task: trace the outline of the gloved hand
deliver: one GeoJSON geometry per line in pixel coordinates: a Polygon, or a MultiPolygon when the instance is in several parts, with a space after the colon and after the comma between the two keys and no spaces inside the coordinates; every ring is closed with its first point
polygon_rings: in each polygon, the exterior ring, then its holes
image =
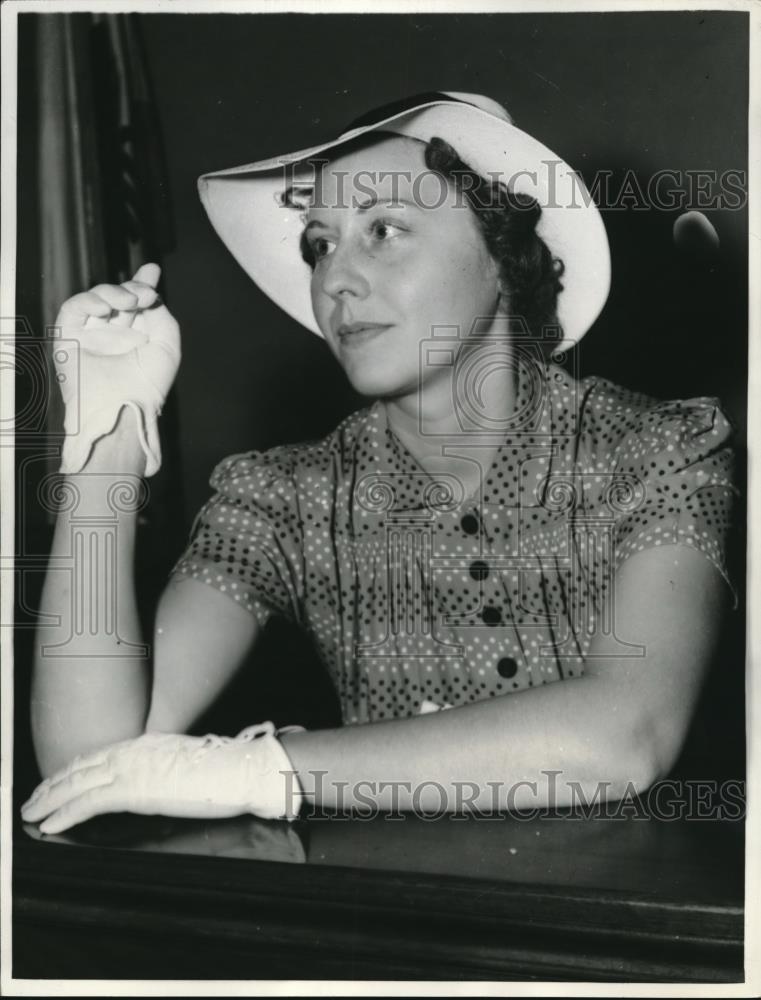
{"type": "Polygon", "coordinates": [[[140,266],[132,280],[120,285],[103,284],[69,298],[61,308],[55,322],[64,340],[77,342],[77,349],[54,349],[54,361],[65,407],[65,436],[60,472],[73,475],[83,470],[96,440],[114,429],[123,405],[130,405],[136,412],[140,443],[146,455],[145,477],[152,476],[161,466],[161,454],[157,420],[181,361],[179,325],[161,301],[156,289],[161,270],[155,263],[140,266]]]}
{"type": "Polygon", "coordinates": [[[40,827],[42,833],[59,833],[100,813],[127,812],[194,818],[225,818],[249,812],[263,819],[296,819],[301,805],[301,786],[271,721],[245,729],[234,739],[212,735],[200,737],[150,732],[134,739],[116,743],[73,760],[67,767],[41,783],[21,809],[22,817],[25,822],[43,822],[40,827]]]}

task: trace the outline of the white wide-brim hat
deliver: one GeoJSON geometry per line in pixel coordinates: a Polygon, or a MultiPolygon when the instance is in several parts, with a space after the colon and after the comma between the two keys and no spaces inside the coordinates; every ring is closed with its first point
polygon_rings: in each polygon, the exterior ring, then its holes
{"type": "Polygon", "coordinates": [[[496,175],[514,191],[536,197],[543,211],[536,230],[554,255],[565,264],[557,310],[566,348],[580,339],[599,315],[606,301],[610,286],[610,252],[604,224],[597,208],[579,176],[555,153],[513,124],[506,110],[489,98],[477,95],[444,92],[418,96],[367,114],[332,141],[269,159],[203,175],[198,181],[200,197],[215,230],[249,276],[284,311],[309,330],[321,336],[310,301],[311,268],[301,257],[302,216],[282,202],[295,165],[338,149],[342,144],[370,132],[382,130],[428,143],[435,135],[450,144],[467,165],[483,176],[496,175]]]}

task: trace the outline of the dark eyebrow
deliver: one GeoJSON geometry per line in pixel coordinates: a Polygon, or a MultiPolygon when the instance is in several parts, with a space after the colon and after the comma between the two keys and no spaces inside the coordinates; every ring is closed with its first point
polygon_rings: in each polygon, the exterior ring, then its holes
{"type": "Polygon", "coordinates": [[[372,194],[367,201],[357,206],[358,211],[364,212],[376,206],[380,202],[378,201],[394,206],[407,205],[411,207],[416,207],[415,202],[405,198],[399,198],[395,199],[387,198],[379,198],[377,194],[372,194]]]}
{"type": "Polygon", "coordinates": [[[373,194],[368,197],[367,201],[364,202],[355,206],[359,212],[365,212],[374,207],[378,202],[378,198],[377,194],[373,194]]]}
{"type": "MultiPolygon", "coordinates": [[[[415,202],[404,198],[399,198],[395,200],[389,199],[379,199],[377,195],[372,195],[364,202],[356,206],[358,212],[363,213],[373,208],[380,202],[386,202],[390,205],[397,206],[406,205],[414,208],[418,207],[415,202]]],[[[316,227],[325,228],[330,228],[327,224],[323,223],[318,220],[313,220],[304,227],[303,234],[316,227]]]]}

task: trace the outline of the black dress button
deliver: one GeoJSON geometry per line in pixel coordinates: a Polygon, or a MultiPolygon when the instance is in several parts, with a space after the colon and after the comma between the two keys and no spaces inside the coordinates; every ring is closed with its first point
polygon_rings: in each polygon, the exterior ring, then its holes
{"type": "Polygon", "coordinates": [[[486,625],[494,626],[500,624],[502,620],[502,614],[499,608],[492,606],[486,606],[481,613],[481,618],[486,625]]]}
{"type": "Polygon", "coordinates": [[[479,581],[486,579],[489,574],[489,567],[487,563],[483,561],[477,560],[472,563],[469,570],[472,579],[479,581]]]}
{"type": "Polygon", "coordinates": [[[514,677],[518,670],[518,666],[514,658],[506,657],[501,659],[500,659],[497,665],[497,670],[500,676],[507,679],[514,677]]]}
{"type": "Polygon", "coordinates": [[[461,527],[464,532],[469,535],[474,535],[478,533],[479,529],[479,519],[475,514],[470,513],[463,516],[461,520],[461,527]]]}

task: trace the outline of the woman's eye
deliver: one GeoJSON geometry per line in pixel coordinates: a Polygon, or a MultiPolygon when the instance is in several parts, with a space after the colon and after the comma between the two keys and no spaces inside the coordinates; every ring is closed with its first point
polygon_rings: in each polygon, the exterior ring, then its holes
{"type": "Polygon", "coordinates": [[[322,237],[320,237],[313,240],[310,245],[315,260],[319,260],[330,254],[335,245],[332,241],[322,237]]]}
{"type": "Polygon", "coordinates": [[[373,222],[370,227],[373,235],[380,241],[385,241],[395,236],[402,231],[401,227],[390,221],[380,219],[373,222]]]}
{"type": "MultiPolygon", "coordinates": [[[[377,242],[386,242],[397,237],[404,230],[394,222],[386,219],[376,219],[370,223],[368,232],[372,241],[377,242]]],[[[313,265],[334,253],[336,242],[326,237],[315,237],[309,239],[309,253],[313,265]]]]}

